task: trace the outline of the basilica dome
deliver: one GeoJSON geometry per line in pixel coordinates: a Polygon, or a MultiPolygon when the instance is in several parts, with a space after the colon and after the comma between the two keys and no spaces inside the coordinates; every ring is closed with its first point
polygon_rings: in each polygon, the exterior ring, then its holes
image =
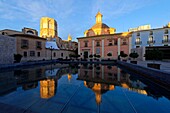
{"type": "Polygon", "coordinates": [[[103,16],[99,11],[96,16],[96,21],[95,25],[94,25],[88,30],[86,30],[84,34],[86,35],[84,36],[92,36],[99,35],[110,34],[114,34],[116,30],[115,28],[111,28],[107,25],[103,23],[102,22],[102,16],[103,16]]]}

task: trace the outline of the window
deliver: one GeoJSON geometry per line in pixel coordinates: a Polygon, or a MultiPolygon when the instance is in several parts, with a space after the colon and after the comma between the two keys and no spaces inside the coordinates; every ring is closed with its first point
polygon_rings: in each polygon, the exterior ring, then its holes
{"type": "Polygon", "coordinates": [[[100,54],[100,48],[96,48],[96,54],[100,54]]]}
{"type": "Polygon", "coordinates": [[[24,51],[23,56],[26,57],[27,57],[27,53],[28,52],[24,51]]]}
{"type": "Polygon", "coordinates": [[[122,41],[122,45],[127,45],[126,39],[123,39],[122,41]]]}
{"type": "Polygon", "coordinates": [[[39,41],[37,41],[36,44],[36,48],[38,49],[42,49],[42,43],[39,41]]]}
{"type": "Polygon", "coordinates": [[[37,52],[37,56],[40,57],[40,52],[37,52]]]}
{"type": "Polygon", "coordinates": [[[21,48],[26,49],[24,48],[28,48],[28,43],[29,45],[28,40],[26,40],[22,39],[21,42],[21,48]]]}
{"type": "Polygon", "coordinates": [[[112,46],[113,44],[112,45],[112,40],[109,40],[108,46],[112,46]]]}
{"type": "Polygon", "coordinates": [[[150,44],[154,44],[155,42],[153,36],[149,36],[147,43],[150,44]]]}
{"type": "Polygon", "coordinates": [[[30,51],[30,56],[33,56],[31,57],[35,56],[35,51],[30,51]]]}
{"type": "Polygon", "coordinates": [[[34,34],[34,32],[29,30],[28,32],[27,30],[27,34],[34,34]]]}
{"type": "Polygon", "coordinates": [[[63,53],[61,53],[61,57],[63,57],[63,53]]]}
{"type": "Polygon", "coordinates": [[[140,33],[138,31],[137,36],[140,36],[140,33]]]}
{"type": "Polygon", "coordinates": [[[141,38],[136,38],[135,44],[138,45],[142,44],[141,40],[139,39],[141,38]]]}
{"type": "Polygon", "coordinates": [[[84,47],[88,47],[88,42],[85,42],[85,43],[84,47]]]}
{"type": "Polygon", "coordinates": [[[53,56],[54,57],[56,57],[56,53],[54,51],[53,56]]]}
{"type": "Polygon", "coordinates": [[[98,40],[96,43],[96,46],[100,46],[100,42],[98,40]]]}
{"type": "Polygon", "coordinates": [[[114,40],[114,45],[117,45],[117,39],[114,40]]]}
{"type": "Polygon", "coordinates": [[[164,31],[164,34],[168,34],[169,33],[167,29],[164,31]]]}
{"type": "Polygon", "coordinates": [[[150,31],[150,35],[153,35],[153,31],[150,31]]]}
{"type": "Polygon", "coordinates": [[[169,37],[169,35],[164,35],[162,42],[163,43],[169,43],[170,42],[169,37]]]}

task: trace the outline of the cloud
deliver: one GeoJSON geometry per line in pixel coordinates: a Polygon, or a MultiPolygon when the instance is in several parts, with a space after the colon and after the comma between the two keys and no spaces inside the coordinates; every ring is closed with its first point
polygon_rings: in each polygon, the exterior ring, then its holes
{"type": "Polygon", "coordinates": [[[71,7],[72,7],[73,0],[69,0],[69,3],[67,0],[16,0],[10,0],[10,2],[4,1],[0,1],[0,8],[1,6],[0,13],[0,18],[11,20],[21,19],[22,20],[27,20],[29,22],[35,22],[39,21],[39,19],[43,16],[49,16],[53,15],[55,18],[55,16],[59,16],[61,18],[65,18],[69,16],[72,12],[73,11],[71,7]],[[67,1],[67,4],[65,4],[66,2],[67,1]]]}
{"type": "Polygon", "coordinates": [[[116,18],[125,14],[127,14],[139,9],[140,9],[145,6],[149,4],[151,0],[144,0],[146,1],[140,0],[98,0],[98,2],[95,2],[94,0],[94,4],[92,10],[92,15],[93,15],[99,10],[104,14],[105,14],[107,18],[113,17],[116,18]]]}

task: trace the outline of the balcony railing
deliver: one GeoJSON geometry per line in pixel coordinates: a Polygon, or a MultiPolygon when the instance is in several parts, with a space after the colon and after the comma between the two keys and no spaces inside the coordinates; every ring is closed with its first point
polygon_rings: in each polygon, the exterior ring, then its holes
{"type": "Polygon", "coordinates": [[[142,41],[137,41],[136,40],[135,45],[141,45],[142,43],[142,41]]]}
{"type": "Polygon", "coordinates": [[[165,43],[170,43],[170,40],[168,39],[164,40],[166,39],[162,40],[163,45],[165,43]]]}
{"type": "Polygon", "coordinates": [[[21,48],[24,49],[28,49],[28,45],[21,45],[21,48]]]}
{"type": "Polygon", "coordinates": [[[146,42],[148,43],[146,44],[154,44],[155,42],[155,40],[151,40],[146,42]]]}

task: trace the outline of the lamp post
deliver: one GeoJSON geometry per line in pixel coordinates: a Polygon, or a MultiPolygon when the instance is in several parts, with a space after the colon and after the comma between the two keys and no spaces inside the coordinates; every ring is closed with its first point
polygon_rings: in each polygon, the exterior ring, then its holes
{"type": "Polygon", "coordinates": [[[52,59],[52,50],[53,50],[52,46],[50,46],[51,54],[51,61],[52,59]]]}

